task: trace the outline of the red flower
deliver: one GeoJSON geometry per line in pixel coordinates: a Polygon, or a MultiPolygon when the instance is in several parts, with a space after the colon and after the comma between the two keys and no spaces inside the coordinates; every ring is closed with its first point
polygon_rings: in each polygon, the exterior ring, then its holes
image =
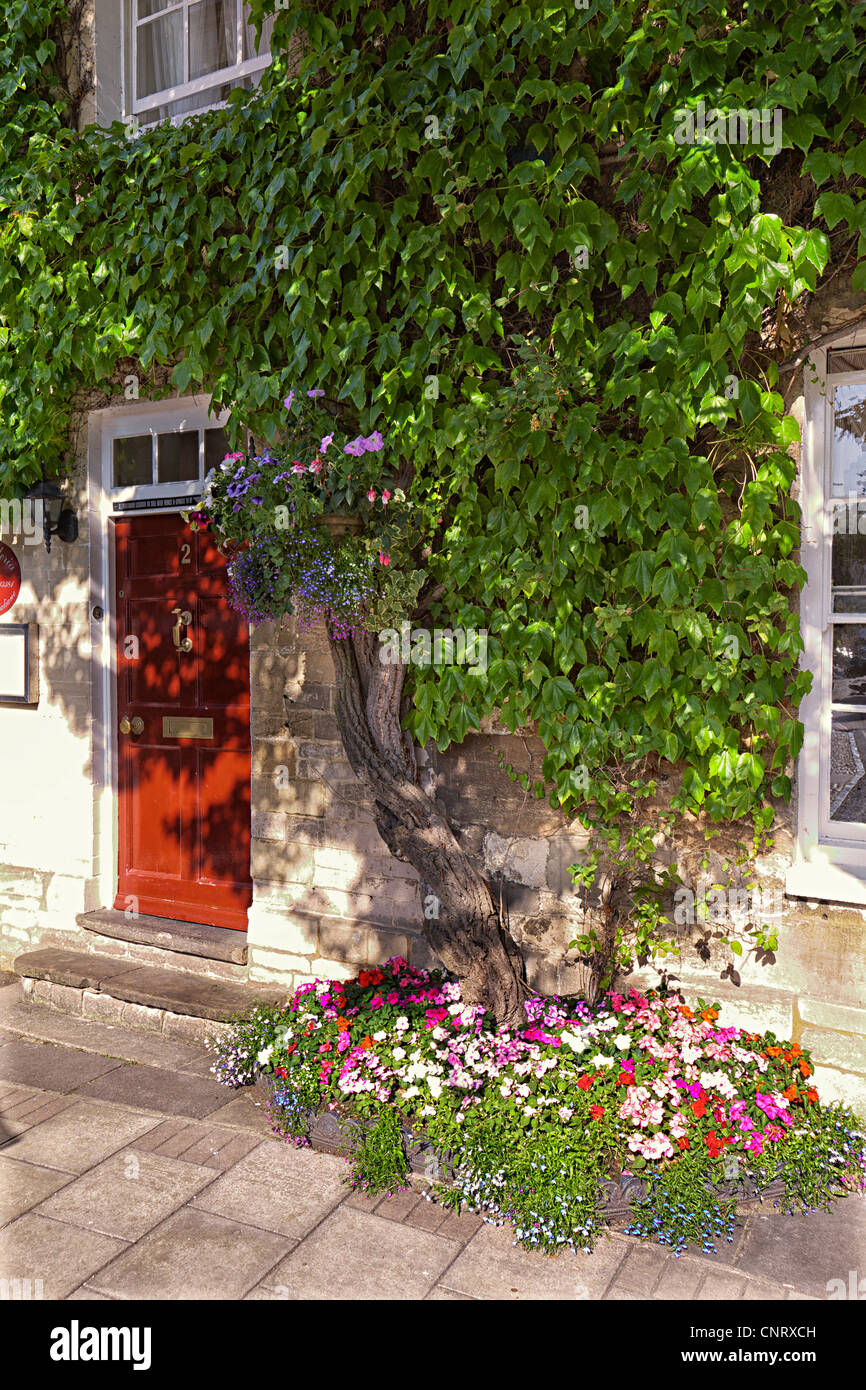
{"type": "Polygon", "coordinates": [[[627,1071],[623,1071],[619,1073],[617,1080],[619,1084],[629,1086],[635,1084],[635,1080],[633,1074],[627,1071]]]}
{"type": "Polygon", "coordinates": [[[368,970],[362,970],[359,975],[359,982],[362,988],[375,987],[381,983],[384,977],[380,970],[375,968],[368,970]]]}
{"type": "Polygon", "coordinates": [[[593,1083],[593,1076],[589,1074],[585,1074],[577,1079],[577,1086],[581,1089],[588,1091],[593,1083]]]}
{"type": "Polygon", "coordinates": [[[683,1136],[678,1139],[678,1145],[681,1150],[688,1150],[690,1146],[688,1138],[683,1136]]]}
{"type": "Polygon", "coordinates": [[[702,1092],[698,1099],[691,1102],[691,1110],[696,1119],[701,1119],[705,1115],[707,1106],[707,1099],[702,1092]]]}
{"type": "Polygon", "coordinates": [[[594,1120],[601,1120],[604,1114],[604,1108],[595,1104],[590,1107],[590,1114],[594,1120]]]}

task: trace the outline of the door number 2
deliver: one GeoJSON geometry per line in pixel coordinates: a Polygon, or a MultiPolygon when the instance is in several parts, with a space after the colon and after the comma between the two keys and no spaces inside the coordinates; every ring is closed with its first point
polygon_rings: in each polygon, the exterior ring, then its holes
{"type": "Polygon", "coordinates": [[[181,565],[187,565],[191,563],[191,548],[189,543],[181,543],[181,565]]]}

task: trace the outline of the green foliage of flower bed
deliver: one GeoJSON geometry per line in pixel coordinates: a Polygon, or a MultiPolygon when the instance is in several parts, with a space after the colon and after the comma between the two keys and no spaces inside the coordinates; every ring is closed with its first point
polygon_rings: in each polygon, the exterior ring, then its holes
{"type": "Polygon", "coordinates": [[[866,1190],[866,1133],[849,1109],[819,1102],[809,1053],[786,1041],[718,1024],[719,1007],[700,1000],[694,1010],[672,994],[608,993],[592,1008],[584,1000],[536,999],[527,1004],[527,1026],[517,1032],[497,1028],[488,1014],[461,1001],[459,984],[439,972],[417,971],[397,957],[350,980],[305,983],[281,1006],[259,1006],[214,1047],[214,1073],[227,1086],[247,1085],[264,1073],[272,1087],[269,1111],[275,1132],[297,1145],[305,1144],[315,1112],[328,1108],[359,1121],[351,1155],[354,1182],[370,1191],[391,1191],[407,1178],[406,1134],[429,1139],[434,1150],[425,1169],[443,1203],[469,1206],[494,1222],[511,1221],[522,1244],[551,1252],[562,1245],[590,1250],[605,1222],[605,1182],[637,1178],[630,1230],[681,1250],[693,1242],[713,1250],[716,1237],[731,1234],[737,1197],[758,1195],[780,1179],[788,1212],[827,1206],[845,1191],[866,1190]]]}

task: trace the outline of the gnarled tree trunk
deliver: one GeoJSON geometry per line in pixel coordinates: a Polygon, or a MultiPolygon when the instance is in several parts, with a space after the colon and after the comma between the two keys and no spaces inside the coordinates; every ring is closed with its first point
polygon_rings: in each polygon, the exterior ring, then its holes
{"type": "Polygon", "coordinates": [[[521,954],[496,913],[489,886],[458,843],[442,807],[420,787],[412,742],[400,725],[400,701],[407,668],[402,662],[380,663],[378,639],[367,633],[352,638],[330,639],[337,677],[337,718],[346,754],[353,770],[373,796],[378,831],[396,858],[413,866],[420,875],[425,899],[433,895],[438,916],[422,917],[424,936],[445,967],[460,978],[464,1000],[488,1008],[501,1025],[525,1026],[524,1002],[529,996],[521,954]]]}

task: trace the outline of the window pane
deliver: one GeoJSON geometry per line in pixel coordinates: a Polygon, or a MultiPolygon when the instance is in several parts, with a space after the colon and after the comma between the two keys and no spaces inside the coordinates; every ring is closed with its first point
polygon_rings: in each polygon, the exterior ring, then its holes
{"type": "Polygon", "coordinates": [[[160,434],[158,438],[158,482],[163,483],[197,480],[199,476],[199,431],[185,431],[160,434]]]}
{"type": "Polygon", "coordinates": [[[139,99],[152,93],[164,91],[184,82],[183,67],[183,12],[179,10],[136,28],[137,56],[136,92],[139,99]]]}
{"type": "Polygon", "coordinates": [[[141,436],[117,439],[113,440],[113,487],[122,487],[152,483],[152,442],[150,434],[141,436]]]}
{"type": "Polygon", "coordinates": [[[833,612],[866,613],[866,500],[854,499],[835,503],[831,506],[832,528],[832,586],[833,612]]]}
{"type": "Polygon", "coordinates": [[[163,10],[167,9],[171,5],[176,4],[178,0],[138,0],[137,18],[142,19],[154,15],[163,10]]]}
{"type": "Polygon", "coordinates": [[[833,497],[866,496],[866,383],[838,385],[834,392],[834,427],[832,493],[833,497]]]}
{"type": "Polygon", "coordinates": [[[213,468],[218,468],[229,451],[228,436],[223,428],[206,428],[205,433],[205,475],[213,468]]]}
{"type": "Polygon", "coordinates": [[[235,65],[237,61],[237,0],[201,0],[189,7],[189,76],[191,80],[235,65]]]}
{"type": "Polygon", "coordinates": [[[244,28],[244,61],[248,60],[257,56],[263,56],[269,53],[272,33],[276,15],[264,19],[260,44],[256,47],[256,31],[254,25],[245,19],[244,28]]]}
{"type": "Polygon", "coordinates": [[[866,715],[848,713],[833,715],[831,739],[830,792],[830,819],[839,822],[866,822],[866,715]]]}
{"type": "Polygon", "coordinates": [[[866,704],[866,625],[856,624],[834,624],[833,629],[833,673],[832,700],[838,704],[866,704]]]}

